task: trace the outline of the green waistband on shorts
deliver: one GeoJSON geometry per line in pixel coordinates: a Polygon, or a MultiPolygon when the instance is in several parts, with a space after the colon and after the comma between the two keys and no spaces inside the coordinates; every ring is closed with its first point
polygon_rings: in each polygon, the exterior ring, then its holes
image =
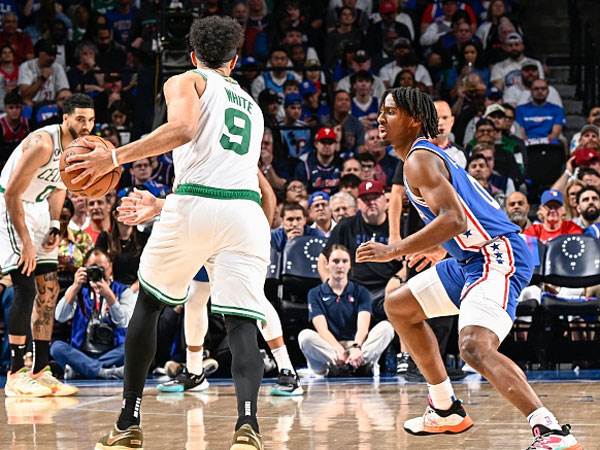
{"type": "Polygon", "coordinates": [[[259,193],[253,190],[239,189],[224,189],[195,184],[181,184],[175,189],[175,194],[186,195],[190,195],[209,198],[227,200],[251,200],[261,205],[261,201],[259,193]]]}

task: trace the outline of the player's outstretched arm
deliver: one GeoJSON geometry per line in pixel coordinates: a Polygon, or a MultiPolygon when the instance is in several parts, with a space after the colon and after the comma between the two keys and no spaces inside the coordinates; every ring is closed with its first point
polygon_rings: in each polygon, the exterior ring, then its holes
{"type": "Polygon", "coordinates": [[[48,162],[52,154],[53,144],[50,135],[44,132],[31,133],[23,142],[23,154],[17,163],[6,187],[5,198],[7,210],[14,228],[22,243],[21,256],[18,265],[22,265],[21,273],[28,275],[32,273],[36,266],[35,256],[36,252],[30,237],[25,221],[25,214],[22,199],[23,194],[31,182],[37,169],[48,162]]]}
{"type": "Polygon", "coordinates": [[[200,104],[199,99],[205,88],[204,78],[189,72],[183,74],[171,77],[164,85],[164,91],[168,114],[167,122],[143,138],[111,151],[106,149],[103,145],[85,141],[94,150],[88,153],[71,155],[67,159],[67,172],[82,170],[82,173],[73,179],[73,183],[78,183],[87,179],[87,183],[83,188],[87,188],[103,175],[109,172],[119,165],[145,158],[163,154],[191,141],[196,133],[200,117],[200,104]]]}
{"type": "Polygon", "coordinates": [[[164,203],[164,199],[156,198],[149,191],[133,189],[135,190],[129,193],[128,196],[122,198],[121,205],[117,207],[119,221],[127,225],[134,226],[148,222],[161,213],[164,203]]]}
{"type": "Polygon", "coordinates": [[[385,245],[373,242],[364,243],[357,250],[357,262],[366,262],[370,261],[383,262],[405,255],[426,251],[432,247],[440,245],[466,230],[467,224],[465,213],[454,188],[449,180],[447,170],[440,158],[427,151],[416,151],[407,160],[404,168],[407,181],[412,188],[418,191],[432,211],[437,217],[423,228],[417,232],[403,239],[395,245],[385,245]]]}

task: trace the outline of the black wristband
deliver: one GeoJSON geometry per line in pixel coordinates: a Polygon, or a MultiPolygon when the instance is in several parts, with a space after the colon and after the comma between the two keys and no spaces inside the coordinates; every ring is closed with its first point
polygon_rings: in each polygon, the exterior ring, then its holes
{"type": "Polygon", "coordinates": [[[351,348],[355,348],[360,349],[360,345],[358,343],[354,342],[350,347],[351,348]]]}

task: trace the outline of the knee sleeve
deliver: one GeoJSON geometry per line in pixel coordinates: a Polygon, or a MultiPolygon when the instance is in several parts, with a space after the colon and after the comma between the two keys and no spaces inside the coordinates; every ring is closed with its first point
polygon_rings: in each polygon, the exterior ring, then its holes
{"type": "Polygon", "coordinates": [[[259,372],[262,378],[263,364],[259,349],[257,338],[258,328],[256,324],[256,320],[234,316],[225,316],[225,325],[229,341],[229,344],[232,355],[232,374],[234,377],[241,374],[255,371],[259,372]]]}
{"type": "Polygon", "coordinates": [[[32,311],[36,293],[35,279],[33,274],[28,276],[22,274],[17,270],[11,272],[11,276],[14,292],[14,297],[9,316],[8,327],[9,334],[17,336],[22,336],[26,335],[30,324],[32,311]]]}

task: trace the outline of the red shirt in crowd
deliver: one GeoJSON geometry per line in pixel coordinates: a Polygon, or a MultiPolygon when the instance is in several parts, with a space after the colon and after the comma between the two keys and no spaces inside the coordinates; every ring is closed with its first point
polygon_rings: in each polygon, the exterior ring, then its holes
{"type": "Polygon", "coordinates": [[[526,235],[534,237],[544,244],[553,239],[559,236],[569,234],[582,234],[584,230],[571,220],[564,220],[556,231],[549,231],[541,224],[532,224],[522,232],[526,235]]]}
{"type": "Polygon", "coordinates": [[[11,35],[9,35],[3,31],[0,34],[0,46],[9,45],[15,50],[15,63],[20,64],[34,56],[34,50],[31,38],[26,33],[19,31],[11,35]]]}

